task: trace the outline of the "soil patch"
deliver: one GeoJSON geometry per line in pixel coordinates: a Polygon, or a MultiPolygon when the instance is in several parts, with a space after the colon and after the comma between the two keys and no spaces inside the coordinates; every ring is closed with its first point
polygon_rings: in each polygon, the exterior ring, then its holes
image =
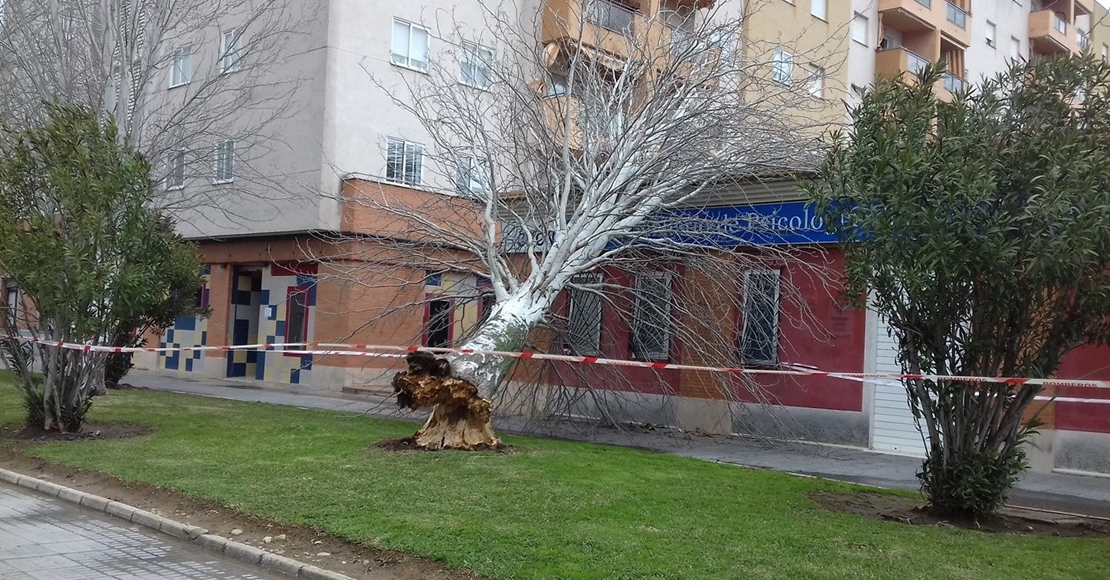
{"type": "MultiPolygon", "coordinates": [[[[417,446],[415,437],[408,437],[382,440],[370,446],[374,449],[396,452],[415,451],[453,451],[451,450],[431,450],[417,446]]],[[[483,445],[477,446],[473,451],[488,451],[503,454],[512,453],[515,449],[511,446],[499,442],[497,446],[483,445]]]]}
{"type": "Polygon", "coordinates": [[[43,443],[55,441],[103,440],[122,439],[152,434],[155,430],[150,426],[127,423],[87,423],[80,432],[72,433],[66,433],[44,430],[39,426],[30,426],[23,424],[16,424],[0,425],[0,439],[6,439],[34,443],[43,443]]]}
{"type": "Polygon", "coordinates": [[[128,482],[100,473],[55,464],[21,454],[10,445],[0,445],[0,466],[28,475],[134,506],[174,520],[206,528],[214,534],[326,569],[345,574],[358,580],[479,580],[483,578],[470,572],[452,569],[438,562],[404,553],[374,548],[321,531],[312,527],[257,517],[213,501],[193,498],[171,490],[153,486],[128,482]],[[232,535],[232,530],[241,530],[240,534],[232,535]]]}
{"type": "Polygon", "coordinates": [[[121,383],[114,387],[110,387],[109,390],[130,391],[145,391],[150,390],[149,388],[140,386],[135,386],[128,383],[121,383]]]}
{"type": "Polygon", "coordinates": [[[904,524],[967,529],[980,532],[1063,537],[1110,537],[1110,523],[1099,519],[1038,512],[1027,510],[1006,508],[998,515],[976,520],[938,517],[927,512],[919,501],[899,496],[872,492],[817,492],[809,496],[819,505],[831,511],[856,515],[872,519],[898,522],[904,524]]]}

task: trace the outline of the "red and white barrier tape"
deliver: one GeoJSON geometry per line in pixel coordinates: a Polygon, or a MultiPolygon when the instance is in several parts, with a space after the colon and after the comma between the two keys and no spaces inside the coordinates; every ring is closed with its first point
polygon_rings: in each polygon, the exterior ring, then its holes
{"type": "Polygon", "coordinates": [[[1045,387],[1081,387],[1110,388],[1110,381],[1094,380],[942,375],[841,372],[824,371],[792,365],[787,369],[764,369],[708,366],[653,362],[528,352],[482,351],[471,349],[432,348],[411,346],[323,343],[263,343],[247,345],[158,347],[114,347],[46,341],[28,338],[28,342],[44,346],[89,352],[117,353],[222,352],[238,350],[279,350],[288,354],[330,356],[360,356],[384,358],[402,358],[408,353],[422,350],[439,354],[457,353],[531,360],[539,360],[620,367],[645,368],[656,370],[700,371],[742,375],[827,377],[865,382],[896,379],[957,381],[975,383],[1002,383],[1012,385],[1039,385],[1045,387]]]}

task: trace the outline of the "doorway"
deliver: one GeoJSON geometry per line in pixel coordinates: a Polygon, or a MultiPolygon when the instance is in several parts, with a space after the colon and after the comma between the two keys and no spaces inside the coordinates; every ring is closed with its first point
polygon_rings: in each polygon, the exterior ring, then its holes
{"type": "MultiPolygon", "coordinates": [[[[234,346],[255,344],[259,343],[259,330],[262,289],[262,266],[255,267],[236,267],[232,279],[230,341],[227,343],[234,346]]],[[[263,353],[255,350],[233,350],[228,353],[227,377],[256,377],[263,353]]]]}
{"type": "Polygon", "coordinates": [[[433,348],[450,348],[452,336],[452,304],[450,300],[438,299],[428,302],[427,321],[425,336],[425,346],[433,348]]]}

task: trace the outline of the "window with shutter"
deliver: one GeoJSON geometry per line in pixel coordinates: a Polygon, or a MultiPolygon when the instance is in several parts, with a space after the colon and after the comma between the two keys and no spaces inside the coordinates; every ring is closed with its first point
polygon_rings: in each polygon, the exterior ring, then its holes
{"type": "MultiPolygon", "coordinates": [[[[568,292],[569,303],[568,326],[563,346],[574,354],[581,356],[600,356],[600,343],[602,320],[602,300],[599,289],[570,288],[568,292]]],[[[601,284],[601,276],[594,274],[575,277],[574,284],[582,286],[601,284]]]]}
{"type": "Polygon", "coordinates": [[[778,363],[779,329],[779,283],[780,273],[776,270],[750,270],[745,274],[743,301],[743,314],[740,349],[741,359],[744,364],[773,365],[778,363]]]}
{"type": "Polygon", "coordinates": [[[670,274],[663,272],[653,272],[636,276],[632,332],[632,350],[634,358],[641,360],[669,360],[670,356],[672,287],[670,274]]]}

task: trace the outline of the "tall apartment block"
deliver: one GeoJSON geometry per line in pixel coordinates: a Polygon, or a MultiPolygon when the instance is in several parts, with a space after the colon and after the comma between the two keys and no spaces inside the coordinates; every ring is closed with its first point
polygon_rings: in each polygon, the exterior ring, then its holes
{"type": "MultiPolygon", "coordinates": [[[[269,179],[255,179],[261,189],[280,181],[283,195],[244,197],[228,212],[200,212],[186,217],[182,231],[200,243],[205,260],[206,286],[198,300],[212,311],[210,318],[182,318],[159,339],[160,346],[213,346],[289,342],[446,345],[478,321],[489,304],[483,297],[483,279],[463,272],[392,269],[398,286],[360,285],[340,277],[333,263],[315,258],[330,250],[319,240],[335,234],[355,235],[370,249],[380,236],[404,236],[357,203],[360,196],[387,194],[417,206],[431,198],[461,194],[474,185],[435,164],[430,134],[389,99],[379,85],[397,86],[406,78],[417,78],[444,49],[444,41],[424,24],[444,17],[461,30],[472,54],[494,54],[502,41],[485,32],[479,0],[407,2],[380,0],[330,0],[320,3],[307,33],[290,45],[289,74],[302,78],[295,95],[299,110],[279,127],[280,144],[197,143],[199,171],[182,171],[172,185],[185,191],[209,192],[248,180],[240,174],[244,161],[269,179]],[[419,308],[390,312],[398,302],[420,303],[419,308]]],[[[1102,34],[1093,0],[953,0],[735,0],[725,11],[749,14],[742,50],[772,51],[782,81],[803,83],[832,124],[848,122],[844,113],[878,78],[912,73],[931,62],[944,62],[949,73],[935,88],[941,99],[1008,66],[1013,60],[1107,48],[1110,36],[1102,34]]],[[[920,456],[924,447],[898,382],[867,383],[800,377],[777,377],[763,382],[780,407],[756,413],[789,413],[794,437],[920,456]]],[[[836,372],[900,372],[886,326],[874,312],[848,309],[824,284],[795,275],[788,266],[774,278],[791,279],[824,329],[819,335],[787,323],[796,314],[786,302],[757,305],[778,320],[764,333],[769,364],[798,363],[836,372]]],[[[269,350],[148,356],[141,364],[166,371],[298,385],[305,389],[358,391],[380,385],[394,361],[359,357],[316,357],[269,350]]],[[[712,4],[712,0],[521,0],[518,13],[537,22],[537,46],[581,30],[600,53],[620,50],[605,40],[654,15],[666,14],[666,27],[681,29],[683,16],[712,4]]],[[[1050,406],[1033,459],[1034,468],[1110,472],[1110,406],[1071,401],[1106,398],[1108,394],[1072,389],[1050,406]]],[[[663,374],[646,381],[640,392],[614,394],[638,399],[634,419],[726,434],[747,428],[735,412],[742,403],[723,399],[693,373],[663,374]]],[[[714,196],[732,209],[781,218],[793,229],[781,243],[823,250],[804,254],[811,264],[842,273],[843,255],[815,222],[795,182],[779,181],[714,196]]],[[[569,316],[594,317],[580,323],[597,329],[595,351],[605,357],[629,358],[629,328],[600,309],[571,308],[569,316]]],[[[1102,365],[1106,351],[1086,348],[1069,357],[1060,376],[1110,378],[1102,365]]],[[[190,79],[211,70],[219,37],[210,37],[211,48],[193,47],[190,79]]],[[[463,59],[459,80],[482,87],[482,68],[463,59]]],[[[684,363],[682,345],[672,345],[664,359],[684,363]]],[[[176,83],[168,70],[164,89],[170,95],[188,85],[176,83]]],[[[735,311],[738,336],[750,317],[735,311]]]]}

